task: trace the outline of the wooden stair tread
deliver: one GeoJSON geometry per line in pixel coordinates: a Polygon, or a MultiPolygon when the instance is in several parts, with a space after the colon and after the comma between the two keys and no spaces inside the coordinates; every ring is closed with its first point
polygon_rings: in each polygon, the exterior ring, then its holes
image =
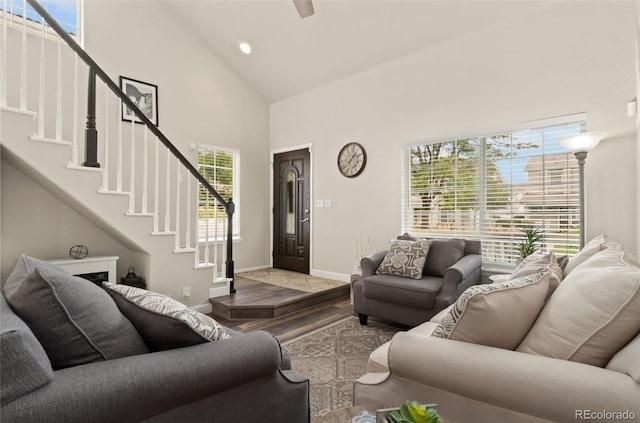
{"type": "Polygon", "coordinates": [[[348,298],[350,290],[349,284],[314,293],[306,292],[239,277],[235,281],[236,294],[209,299],[213,309],[212,314],[229,320],[242,319],[264,319],[280,317],[309,307],[339,298],[348,298]]]}

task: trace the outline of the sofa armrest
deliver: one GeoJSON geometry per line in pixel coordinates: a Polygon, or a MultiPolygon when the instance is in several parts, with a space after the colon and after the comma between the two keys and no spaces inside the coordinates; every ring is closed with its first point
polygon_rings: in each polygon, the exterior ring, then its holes
{"type": "Polygon", "coordinates": [[[459,286],[462,282],[465,285],[472,285],[478,282],[480,277],[479,269],[481,268],[482,262],[482,256],[477,254],[468,254],[446,270],[444,276],[443,286],[439,296],[447,300],[447,306],[460,295],[459,286]],[[478,281],[468,281],[468,278],[478,277],[478,281]]]}
{"type": "MultiPolygon", "coordinates": [[[[9,421],[47,421],[86,422],[89,415],[92,422],[125,422],[140,421],[201,400],[239,386],[270,378],[286,378],[280,370],[282,356],[279,342],[271,335],[265,332],[254,332],[243,336],[181,348],[83,365],[56,371],[52,382],[40,389],[22,397],[2,408],[2,416],[9,421]]],[[[291,375],[285,379],[295,379],[291,375]]]]}
{"type": "Polygon", "coordinates": [[[554,421],[575,421],[577,410],[631,411],[640,416],[640,385],[626,374],[580,363],[533,355],[468,343],[425,336],[408,332],[402,332],[395,335],[390,345],[389,362],[391,376],[425,385],[496,406],[554,421]]]}
{"type": "Polygon", "coordinates": [[[458,282],[462,281],[473,275],[482,265],[482,256],[478,254],[468,254],[460,259],[460,260],[450,267],[445,271],[445,279],[451,279],[458,280],[458,282]]]}
{"type": "Polygon", "coordinates": [[[362,278],[375,274],[376,270],[382,262],[388,251],[384,250],[373,254],[366,257],[362,258],[361,263],[362,274],[362,278]]]}

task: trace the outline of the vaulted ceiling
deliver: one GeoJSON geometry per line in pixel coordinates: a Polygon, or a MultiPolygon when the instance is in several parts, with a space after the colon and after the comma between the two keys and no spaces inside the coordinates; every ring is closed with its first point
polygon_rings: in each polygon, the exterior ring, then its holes
{"type": "Polygon", "coordinates": [[[291,0],[159,0],[167,7],[205,42],[214,54],[226,62],[271,103],[422,50],[445,44],[453,39],[479,31],[500,21],[524,16],[552,3],[538,0],[499,1],[477,0],[314,0],[315,15],[301,19],[291,0]],[[238,46],[243,39],[251,45],[252,53],[248,55],[241,52],[238,46]]]}

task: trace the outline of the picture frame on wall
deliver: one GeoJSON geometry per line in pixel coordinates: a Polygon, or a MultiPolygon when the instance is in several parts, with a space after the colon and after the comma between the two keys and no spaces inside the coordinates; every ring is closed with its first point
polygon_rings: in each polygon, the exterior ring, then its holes
{"type": "MultiPolygon", "coordinates": [[[[152,84],[121,76],[120,77],[120,88],[128,97],[143,113],[155,126],[158,126],[158,89],[157,85],[152,84]]],[[[132,109],[123,103],[121,109],[122,116],[121,117],[123,121],[142,123],[134,113],[132,109]]]]}

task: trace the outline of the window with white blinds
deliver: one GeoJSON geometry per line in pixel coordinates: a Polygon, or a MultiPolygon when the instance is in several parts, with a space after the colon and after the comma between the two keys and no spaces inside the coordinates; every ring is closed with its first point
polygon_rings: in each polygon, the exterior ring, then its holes
{"type": "Polygon", "coordinates": [[[501,129],[490,133],[437,142],[412,145],[405,148],[403,163],[402,227],[404,232],[431,237],[481,239],[483,246],[483,262],[488,263],[514,263],[519,256],[515,247],[523,238],[523,230],[530,227],[539,228],[543,236],[538,251],[551,251],[558,254],[576,254],[579,246],[579,184],[577,159],[557,143],[562,138],[582,132],[586,115],[580,114],[501,129]]]}
{"type": "MultiPolygon", "coordinates": [[[[226,200],[232,198],[235,205],[235,210],[233,218],[233,238],[239,237],[240,231],[239,223],[240,199],[239,191],[240,177],[240,151],[210,146],[199,145],[198,152],[198,170],[215,190],[226,200]]],[[[224,207],[199,183],[198,210],[198,238],[202,241],[207,239],[211,241],[222,239],[226,233],[227,215],[224,207]]]]}

